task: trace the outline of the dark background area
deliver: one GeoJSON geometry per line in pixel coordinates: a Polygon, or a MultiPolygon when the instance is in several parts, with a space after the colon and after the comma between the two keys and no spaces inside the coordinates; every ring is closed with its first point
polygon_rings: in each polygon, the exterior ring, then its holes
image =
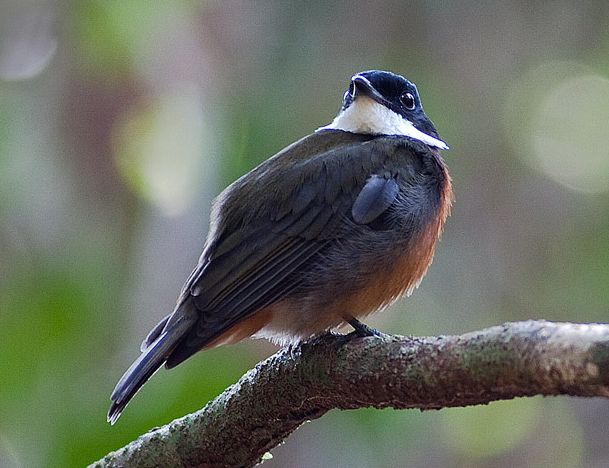
{"type": "MultiPolygon", "coordinates": [[[[451,149],[444,154],[454,180],[456,202],[434,262],[419,291],[368,322],[386,332],[423,335],[459,333],[512,320],[609,321],[609,4],[605,1],[326,2],[64,1],[21,2],[0,0],[0,466],[83,466],[150,429],[199,408],[277,348],[263,341],[250,341],[200,354],[172,372],[160,371],[134,400],[115,427],[104,420],[114,384],[136,355],[147,330],[172,309],[181,285],[196,263],[206,234],[210,201],[228,183],[289,143],[332,121],[351,74],[369,68],[389,69],[417,83],[425,108],[451,149]]],[[[297,430],[264,466],[272,467],[377,466],[474,467],[550,466],[555,467],[609,466],[609,402],[591,399],[533,398],[434,412],[364,410],[332,413],[297,430]]]]}

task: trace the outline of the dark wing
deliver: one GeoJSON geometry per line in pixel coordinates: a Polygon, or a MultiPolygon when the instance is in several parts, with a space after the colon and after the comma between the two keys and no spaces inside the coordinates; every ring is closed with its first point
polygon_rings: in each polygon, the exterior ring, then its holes
{"type": "MultiPolygon", "coordinates": [[[[199,312],[199,318],[196,324],[168,358],[166,367],[174,367],[240,321],[257,311],[281,299],[298,287],[302,272],[315,256],[321,253],[340,237],[349,223],[365,224],[373,220],[390,206],[397,193],[397,184],[391,179],[373,177],[365,184],[372,168],[364,167],[355,155],[361,140],[342,149],[336,149],[324,156],[286,165],[281,169],[279,178],[274,178],[273,174],[255,174],[251,181],[242,181],[243,188],[258,183],[258,199],[243,199],[245,189],[236,189],[230,196],[239,199],[241,206],[250,204],[250,209],[242,214],[250,217],[243,223],[228,222],[213,241],[204,262],[192,276],[185,292],[190,294],[185,301],[191,301],[199,312]]],[[[230,208],[231,198],[224,201],[230,208]]]]}
{"type": "Polygon", "coordinates": [[[376,175],[372,175],[357,197],[352,207],[351,213],[354,221],[359,224],[369,224],[385,212],[394,202],[397,196],[399,189],[398,184],[394,178],[387,178],[376,175]]]}
{"type": "MultiPolygon", "coordinates": [[[[419,158],[398,139],[383,139],[337,131],[323,131],[314,134],[290,146],[237,181],[222,193],[214,207],[209,238],[199,263],[184,286],[175,310],[152,330],[142,345],[142,354],[125,373],[114,390],[108,420],[114,423],[135,393],[162,364],[173,367],[264,306],[280,300],[299,287],[299,279],[309,264],[315,264],[314,256],[320,256],[350,230],[365,229],[392,229],[391,211],[404,197],[397,197],[396,176],[402,193],[419,172],[419,158]]],[[[416,190],[406,197],[415,206],[417,201],[416,190]]]]}

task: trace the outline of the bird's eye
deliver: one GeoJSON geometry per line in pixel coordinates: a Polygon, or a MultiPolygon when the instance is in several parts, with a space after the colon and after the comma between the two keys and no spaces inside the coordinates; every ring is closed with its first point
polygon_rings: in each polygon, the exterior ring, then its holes
{"type": "Polygon", "coordinates": [[[408,110],[412,110],[415,108],[416,104],[413,94],[406,92],[407,93],[403,93],[400,97],[400,100],[403,106],[408,110]]]}

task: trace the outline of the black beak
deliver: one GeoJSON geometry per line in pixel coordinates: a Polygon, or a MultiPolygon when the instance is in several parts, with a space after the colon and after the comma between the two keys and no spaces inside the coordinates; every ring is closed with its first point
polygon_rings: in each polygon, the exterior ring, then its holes
{"type": "Polygon", "coordinates": [[[387,106],[388,104],[386,100],[374,87],[367,78],[362,75],[358,74],[353,76],[351,80],[350,93],[353,100],[360,94],[368,97],[383,105],[387,106]]]}

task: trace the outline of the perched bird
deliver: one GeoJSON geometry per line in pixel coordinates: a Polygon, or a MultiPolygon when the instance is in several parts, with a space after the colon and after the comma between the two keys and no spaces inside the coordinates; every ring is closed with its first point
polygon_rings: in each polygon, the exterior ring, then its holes
{"type": "Polygon", "coordinates": [[[283,345],[348,323],[363,336],[376,332],[359,321],[417,287],[433,258],[435,246],[452,204],[451,180],[439,151],[448,148],[423,110],[416,86],[400,75],[374,70],[353,75],[336,119],[284,149],[228,186],[213,202],[209,232],[202,255],[179,295],[174,311],[152,329],[142,344],[142,353],[121,378],[113,392],[107,421],[114,423],[132,397],[162,364],[171,369],[198,351],[254,337],[265,337],[283,345]]]}

